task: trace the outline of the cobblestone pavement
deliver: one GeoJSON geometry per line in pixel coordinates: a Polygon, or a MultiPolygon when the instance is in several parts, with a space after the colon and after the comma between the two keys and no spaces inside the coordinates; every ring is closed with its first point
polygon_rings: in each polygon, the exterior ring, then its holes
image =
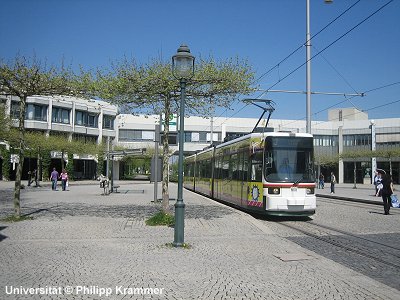
{"type": "MultiPolygon", "coordinates": [[[[356,184],[355,188],[353,184],[335,184],[335,193],[331,195],[330,188],[330,183],[326,183],[324,189],[316,189],[315,191],[318,196],[327,198],[349,200],[367,202],[371,203],[375,203],[383,205],[383,201],[381,197],[375,197],[375,189],[374,185],[370,184],[356,184]]],[[[395,193],[400,195],[399,190],[399,186],[395,185],[395,193]]]]}
{"type": "Polygon", "coordinates": [[[301,246],[341,264],[369,277],[400,290],[400,229],[398,225],[400,220],[400,209],[392,209],[389,216],[384,215],[383,206],[348,202],[319,198],[317,198],[317,213],[307,222],[301,221],[285,220],[273,221],[266,219],[267,226],[280,236],[288,239],[301,246]]]}
{"type": "MultiPolygon", "coordinates": [[[[24,189],[22,193],[22,213],[35,219],[14,223],[0,222],[0,299],[241,299],[398,299],[398,290],[335,262],[278,235],[263,221],[190,192],[184,190],[184,199],[186,204],[185,223],[185,241],[191,245],[190,249],[172,248],[167,244],[173,241],[174,229],[166,227],[149,227],[144,224],[145,219],[158,210],[160,205],[151,203],[153,196],[153,185],[148,183],[121,183],[120,193],[102,197],[97,182],[90,185],[72,184],[66,192],[59,191],[53,192],[48,186],[24,189]],[[31,295],[22,295],[31,288],[44,288],[31,295]],[[39,295],[46,287],[52,291],[52,295],[39,295]],[[153,295],[145,294],[145,288],[152,288],[153,295]],[[110,292],[109,296],[99,296],[101,292],[110,292]],[[11,286],[18,288],[9,296],[11,286]]],[[[0,217],[12,213],[12,186],[0,182],[0,217]]],[[[170,184],[171,197],[175,197],[176,185],[170,184]]]]}

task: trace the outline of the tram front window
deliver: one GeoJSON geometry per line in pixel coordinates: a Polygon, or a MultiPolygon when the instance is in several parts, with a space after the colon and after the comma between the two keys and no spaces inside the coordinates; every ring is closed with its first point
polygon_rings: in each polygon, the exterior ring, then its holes
{"type": "Polygon", "coordinates": [[[312,171],[313,147],[312,138],[296,137],[269,137],[266,139],[265,148],[264,163],[266,180],[269,182],[291,182],[295,183],[304,182],[314,182],[313,169],[312,171]]]}

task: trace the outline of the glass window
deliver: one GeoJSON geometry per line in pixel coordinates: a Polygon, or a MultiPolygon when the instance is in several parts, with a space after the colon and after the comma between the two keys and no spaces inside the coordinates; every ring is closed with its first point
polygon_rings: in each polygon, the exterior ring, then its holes
{"type": "Polygon", "coordinates": [[[47,121],[47,106],[42,105],[32,104],[31,103],[27,105],[26,114],[25,118],[28,120],[47,121]]]}
{"type": "Polygon", "coordinates": [[[76,111],[75,116],[75,125],[85,126],[94,128],[98,128],[98,115],[94,113],[92,113],[85,111],[76,111]]]}
{"type": "Polygon", "coordinates": [[[15,101],[12,101],[11,104],[11,113],[10,111],[11,118],[15,119],[19,119],[20,109],[20,103],[15,101]]]}
{"type": "Polygon", "coordinates": [[[294,138],[288,137],[267,137],[265,144],[265,170],[266,180],[270,182],[314,182],[313,171],[313,144],[311,138],[302,138],[298,137],[294,138]]]}
{"type": "Polygon", "coordinates": [[[202,142],[207,142],[207,132],[199,132],[199,141],[202,142]]]}
{"type": "Polygon", "coordinates": [[[114,123],[115,117],[107,115],[103,115],[103,128],[108,129],[114,129],[114,123]]]}
{"type": "Polygon", "coordinates": [[[70,122],[70,110],[63,108],[57,107],[53,107],[52,110],[52,122],[58,123],[69,124],[70,122]]]}
{"type": "Polygon", "coordinates": [[[154,140],[154,131],[131,130],[129,130],[131,129],[119,129],[119,140],[122,141],[139,141],[144,140],[148,141],[149,140],[154,140]]]}
{"type": "Polygon", "coordinates": [[[185,142],[192,142],[192,133],[190,132],[185,132],[185,142]]]}
{"type": "Polygon", "coordinates": [[[88,113],[87,125],[88,127],[97,128],[98,126],[97,121],[98,119],[97,114],[88,113]]]}
{"type": "Polygon", "coordinates": [[[86,124],[86,112],[80,111],[76,111],[75,116],[76,116],[75,119],[75,123],[76,125],[85,126],[86,124]]]}

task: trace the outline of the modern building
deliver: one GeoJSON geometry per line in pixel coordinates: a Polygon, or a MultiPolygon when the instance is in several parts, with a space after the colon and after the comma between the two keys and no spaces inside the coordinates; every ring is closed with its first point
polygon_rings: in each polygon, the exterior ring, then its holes
{"type": "MultiPolygon", "coordinates": [[[[28,97],[27,102],[25,120],[25,127],[27,131],[43,132],[47,135],[57,134],[58,135],[64,135],[67,140],[71,140],[75,139],[99,143],[106,139],[114,139],[116,135],[115,122],[118,108],[103,101],[81,99],[73,97],[63,96],[35,96],[28,97]]],[[[96,174],[97,158],[92,155],[74,155],[74,160],[75,178],[94,178],[96,174]]],[[[4,104],[7,113],[11,118],[14,126],[18,126],[19,110],[19,97],[0,95],[0,103],[4,104]]],[[[37,168],[37,159],[29,156],[29,151],[27,151],[24,164],[23,179],[27,176],[28,171],[37,168]]],[[[61,169],[61,152],[52,151],[51,156],[52,161],[51,165],[61,169]]],[[[10,175],[11,180],[16,175],[13,170],[10,175]]]]}
{"type": "MultiPolygon", "coordinates": [[[[106,139],[111,141],[112,145],[130,149],[147,148],[154,148],[155,128],[160,122],[160,117],[156,115],[146,116],[142,115],[118,114],[118,108],[103,101],[81,99],[69,97],[37,97],[29,97],[25,123],[27,130],[42,131],[49,135],[53,133],[64,133],[68,139],[78,138],[99,143],[106,139]]],[[[387,150],[400,148],[400,118],[371,120],[366,113],[353,108],[329,110],[327,121],[313,121],[311,130],[314,137],[314,142],[316,158],[321,157],[333,157],[349,150],[387,150]]],[[[221,142],[225,139],[243,135],[252,131],[259,118],[230,118],[222,117],[206,118],[191,116],[185,118],[185,140],[184,151],[185,155],[194,153],[207,147],[212,142],[221,142]]],[[[399,184],[400,157],[389,158],[361,159],[354,161],[350,159],[344,159],[330,166],[317,165],[316,173],[323,173],[328,180],[332,170],[340,183],[352,183],[354,176],[354,165],[356,170],[357,183],[370,183],[374,168],[381,168],[389,171],[391,166],[394,182],[399,184]]],[[[80,162],[75,169],[78,178],[92,178],[96,175],[97,158],[89,155],[74,156],[74,161],[80,162]]],[[[284,120],[270,119],[267,131],[306,132],[306,121],[298,120],[284,120]]],[[[12,118],[16,118],[19,114],[18,98],[10,96],[0,96],[0,102],[6,104],[7,110],[12,118]]],[[[177,132],[178,124],[174,123],[170,128],[170,151],[178,153],[177,132]]],[[[121,163],[117,160],[113,165],[114,178],[118,179],[121,163]]],[[[60,153],[53,152],[52,157],[55,164],[61,158],[60,153]]],[[[265,127],[265,120],[260,122],[259,127],[265,127]]]]}
{"type": "MultiPolygon", "coordinates": [[[[316,158],[324,156],[336,156],[341,153],[351,150],[369,150],[374,149],[379,150],[400,149],[400,118],[388,119],[369,120],[366,113],[353,108],[344,109],[335,109],[328,111],[328,121],[312,121],[312,128],[316,158]]],[[[226,118],[222,117],[206,118],[191,116],[185,118],[185,140],[184,151],[185,155],[194,153],[201,150],[210,145],[211,141],[220,142],[227,138],[243,135],[252,131],[258,120],[250,118],[226,118]]],[[[160,116],[154,115],[150,116],[119,114],[117,118],[116,144],[128,148],[154,148],[155,125],[159,123],[160,116]]],[[[358,159],[354,161],[350,159],[344,159],[331,166],[317,166],[316,173],[323,173],[328,180],[332,170],[340,183],[354,183],[354,164],[356,168],[357,183],[371,183],[373,170],[377,168],[381,168],[389,171],[390,166],[389,159],[377,158],[375,159],[358,159]]],[[[274,131],[306,132],[306,121],[296,120],[284,120],[270,119],[267,130],[274,131]]],[[[394,182],[399,183],[400,157],[392,157],[391,163],[394,182]]],[[[177,143],[170,145],[171,151],[178,151],[177,143]]],[[[265,127],[265,119],[258,126],[265,127]]],[[[176,129],[172,131],[172,135],[176,134],[176,129]]],[[[114,171],[118,174],[118,165],[114,171]]]]}

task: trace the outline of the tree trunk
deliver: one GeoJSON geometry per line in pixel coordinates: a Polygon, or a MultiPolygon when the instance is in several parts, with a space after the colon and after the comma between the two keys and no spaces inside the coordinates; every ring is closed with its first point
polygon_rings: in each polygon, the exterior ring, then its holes
{"type": "Polygon", "coordinates": [[[38,185],[40,185],[39,182],[42,181],[42,165],[40,151],[40,147],[38,148],[37,159],[37,175],[38,185]]]}
{"type": "Polygon", "coordinates": [[[26,101],[27,97],[20,97],[20,102],[19,125],[19,162],[17,166],[14,194],[14,214],[16,218],[20,218],[21,214],[20,199],[21,181],[24,159],[25,135],[25,128],[24,123],[25,119],[26,101]]]}
{"type": "Polygon", "coordinates": [[[353,176],[354,184],[353,189],[357,189],[356,182],[356,162],[354,162],[353,176]]]}
{"type": "Polygon", "coordinates": [[[61,153],[61,170],[62,172],[65,168],[64,154],[64,150],[62,150],[61,153]]]}
{"type": "Polygon", "coordinates": [[[169,202],[169,189],[168,185],[169,179],[169,174],[168,170],[169,162],[169,145],[168,141],[169,131],[169,123],[170,107],[170,103],[169,99],[166,99],[165,108],[164,132],[163,135],[164,138],[163,143],[163,159],[162,170],[163,174],[162,183],[162,208],[164,213],[170,213],[169,202]]]}

